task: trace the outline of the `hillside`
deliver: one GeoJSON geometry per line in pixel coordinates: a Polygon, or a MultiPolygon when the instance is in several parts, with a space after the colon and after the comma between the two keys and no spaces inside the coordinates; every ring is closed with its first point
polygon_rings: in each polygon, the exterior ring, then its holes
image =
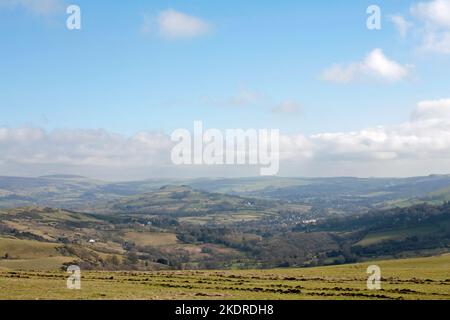
{"type": "Polygon", "coordinates": [[[39,269],[43,259],[61,257],[59,267],[70,259],[88,269],[113,270],[206,269],[300,267],[349,263],[377,258],[395,258],[444,253],[450,251],[450,203],[439,206],[423,205],[386,210],[374,210],[368,213],[346,217],[323,218],[311,224],[308,220],[302,222],[302,216],[291,212],[259,211],[264,202],[252,204],[253,208],[248,208],[248,199],[196,191],[188,187],[164,187],[151,194],[140,195],[126,202],[115,203],[110,207],[116,210],[112,213],[90,214],[47,208],[34,207],[13,209],[0,211],[0,245],[1,267],[13,264],[19,269],[39,269]],[[38,254],[42,245],[56,248],[57,252],[38,254]],[[233,208],[245,207],[231,212],[229,207],[220,212],[225,200],[233,208]],[[26,256],[34,244],[37,248],[35,256],[26,256]],[[15,242],[16,247],[9,249],[7,243],[15,242]],[[219,223],[221,215],[228,223],[219,223]]]}
{"type": "MultiPolygon", "coordinates": [[[[35,178],[0,178],[1,185],[12,193],[29,193],[29,202],[36,203],[30,206],[0,210],[0,242],[16,243],[17,247],[26,246],[24,250],[2,249],[0,266],[14,265],[19,269],[40,269],[49,260],[49,265],[62,267],[68,261],[75,261],[86,269],[107,270],[210,269],[300,267],[351,263],[377,258],[396,258],[438,254],[450,251],[450,206],[433,198],[434,205],[424,204],[426,197],[445,198],[449,176],[434,176],[403,179],[367,179],[345,178],[302,179],[288,178],[205,179],[193,180],[188,184],[160,186],[163,180],[111,184],[76,176],[64,176],[35,178]],[[38,205],[47,202],[76,207],[81,206],[80,210],[38,205]],[[25,254],[34,244],[42,254],[30,257],[25,254]],[[57,248],[51,253],[40,251],[41,245],[57,248]],[[408,206],[406,201],[422,203],[408,206]],[[290,194],[298,194],[294,200],[290,194]]],[[[0,203],[5,204],[8,197],[0,197],[0,203]]]]}
{"type": "Polygon", "coordinates": [[[157,180],[133,182],[120,182],[114,183],[97,180],[79,176],[67,175],[51,175],[34,178],[22,177],[0,177],[0,208],[11,208],[38,205],[58,208],[62,209],[81,210],[100,203],[105,203],[119,198],[147,192],[151,191],[167,184],[169,184],[169,180],[157,180]]]}
{"type": "Polygon", "coordinates": [[[18,270],[22,269],[29,270],[52,270],[59,269],[69,262],[83,261],[96,264],[101,258],[106,259],[111,257],[115,254],[119,255],[123,253],[121,246],[117,244],[115,245],[106,238],[107,230],[114,227],[107,222],[100,220],[91,215],[57,209],[36,207],[0,210],[0,267],[13,267],[18,270]],[[104,239],[103,244],[89,244],[90,239],[104,239]]]}
{"type": "Polygon", "coordinates": [[[0,208],[9,208],[38,205],[69,209],[81,205],[86,202],[102,199],[104,194],[98,191],[94,196],[92,191],[101,189],[105,184],[100,181],[89,179],[84,177],[63,175],[61,176],[47,176],[36,178],[8,177],[0,177],[0,208]]]}
{"type": "Polygon", "coordinates": [[[215,194],[280,201],[285,204],[290,203],[311,207],[314,215],[329,215],[340,214],[344,215],[369,210],[411,205],[424,202],[439,204],[449,199],[450,175],[432,175],[424,177],[400,178],[354,178],[350,177],[334,178],[298,178],[266,177],[230,179],[186,179],[182,180],[160,179],[126,182],[108,182],[95,180],[83,177],[66,175],[59,175],[34,178],[0,177],[0,208],[10,208],[35,205],[82,211],[88,211],[100,206],[107,207],[113,201],[127,201],[126,198],[153,192],[164,186],[189,187],[195,190],[215,194]]]}
{"type": "Polygon", "coordinates": [[[128,197],[122,199],[109,202],[105,207],[96,207],[92,209],[96,212],[114,214],[141,215],[145,214],[147,215],[180,218],[191,221],[196,219],[203,223],[216,221],[222,217],[223,222],[232,222],[238,220],[253,220],[276,214],[278,209],[283,208],[279,202],[240,197],[240,196],[222,194],[196,190],[188,186],[165,186],[151,192],[128,197]]]}

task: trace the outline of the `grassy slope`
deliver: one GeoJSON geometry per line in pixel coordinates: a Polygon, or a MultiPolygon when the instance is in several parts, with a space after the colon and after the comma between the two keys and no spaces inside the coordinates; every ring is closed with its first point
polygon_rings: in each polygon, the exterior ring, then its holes
{"type": "Polygon", "coordinates": [[[383,241],[391,240],[395,240],[399,241],[408,237],[420,235],[425,235],[431,233],[434,229],[431,227],[416,227],[418,228],[401,229],[372,233],[369,234],[363,239],[354,245],[365,246],[371,245],[379,243],[383,241]]]}
{"type": "Polygon", "coordinates": [[[362,240],[355,244],[361,246],[367,246],[379,243],[384,241],[393,240],[400,241],[405,239],[409,237],[417,236],[436,235],[440,234],[444,235],[450,233],[450,217],[436,223],[430,223],[424,224],[420,226],[402,229],[385,230],[378,232],[372,232],[366,235],[362,240]]]}
{"type": "Polygon", "coordinates": [[[433,201],[433,200],[438,203],[441,202],[446,201],[450,201],[450,187],[447,187],[431,193],[425,198],[426,200],[433,201]]]}
{"type": "MultiPolygon", "coordinates": [[[[281,207],[286,208],[280,202],[245,198],[237,196],[196,190],[186,186],[166,186],[152,192],[128,197],[116,201],[112,201],[105,205],[100,205],[93,210],[98,213],[132,215],[151,215],[180,218],[182,221],[186,221],[197,224],[215,223],[226,224],[243,221],[256,220],[271,215],[276,215],[278,211],[281,207]]],[[[297,206],[297,210],[305,210],[304,206],[297,206]]]]}
{"type": "Polygon", "coordinates": [[[178,243],[177,239],[176,234],[172,233],[159,233],[137,232],[128,232],[124,234],[124,239],[125,239],[136,244],[140,246],[154,246],[156,247],[173,245],[178,243]]]}
{"type": "Polygon", "coordinates": [[[421,197],[400,199],[401,198],[386,202],[385,205],[386,208],[403,207],[407,207],[423,203],[427,203],[431,205],[440,205],[445,202],[450,201],[450,187],[446,187],[429,193],[421,197]]]}
{"type": "Polygon", "coordinates": [[[10,238],[0,238],[0,264],[0,268],[17,269],[24,269],[28,270],[32,269],[41,270],[57,270],[66,262],[73,261],[73,258],[61,256],[57,250],[61,245],[50,243],[28,240],[21,240],[10,238]],[[4,259],[6,253],[8,255],[8,259],[4,259]]]}
{"type": "Polygon", "coordinates": [[[55,244],[29,240],[21,240],[10,238],[0,238],[0,256],[4,257],[5,253],[8,253],[10,259],[28,259],[39,258],[47,256],[53,256],[58,254],[56,250],[60,245],[55,244]]]}
{"type": "Polygon", "coordinates": [[[303,269],[248,270],[244,271],[167,271],[146,273],[130,272],[83,272],[82,290],[74,291],[66,289],[66,275],[62,272],[13,272],[0,269],[0,299],[450,299],[450,254],[437,257],[382,261],[360,264],[303,269]],[[380,265],[382,272],[382,291],[369,291],[366,287],[366,267],[371,264],[380,265]]]}

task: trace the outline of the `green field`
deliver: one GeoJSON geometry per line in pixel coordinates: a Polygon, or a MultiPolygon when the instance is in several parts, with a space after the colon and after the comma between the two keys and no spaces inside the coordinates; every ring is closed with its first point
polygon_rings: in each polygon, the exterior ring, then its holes
{"type": "Polygon", "coordinates": [[[379,243],[383,241],[391,240],[395,240],[400,241],[408,237],[412,236],[421,235],[425,235],[435,231],[436,228],[430,227],[421,227],[405,229],[404,230],[400,229],[395,230],[376,233],[372,233],[368,235],[363,239],[354,245],[366,246],[375,244],[379,243]]]}
{"type": "Polygon", "coordinates": [[[59,271],[19,271],[0,268],[0,299],[144,299],[148,300],[171,299],[290,299],[298,300],[313,299],[450,299],[450,254],[435,257],[382,261],[369,263],[316,268],[232,271],[169,271],[147,272],[82,272],[81,290],[70,290],[66,288],[67,273],[59,271]],[[368,290],[366,286],[367,275],[366,270],[371,263],[380,266],[382,273],[382,289],[377,291],[368,290]]]}
{"type": "Polygon", "coordinates": [[[146,246],[144,245],[153,246],[164,246],[173,245],[177,244],[177,239],[176,234],[172,233],[162,233],[134,232],[127,232],[124,236],[125,239],[133,242],[139,245],[146,246]]]}

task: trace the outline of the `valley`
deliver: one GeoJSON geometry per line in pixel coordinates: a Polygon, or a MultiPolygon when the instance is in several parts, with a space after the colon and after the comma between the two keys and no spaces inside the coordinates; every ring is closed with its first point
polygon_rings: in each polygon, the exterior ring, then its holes
{"type": "Polygon", "coordinates": [[[262,178],[235,180],[148,181],[111,184],[73,176],[38,178],[0,178],[0,184],[5,191],[0,197],[0,287],[5,298],[32,298],[33,293],[44,299],[318,299],[449,299],[450,204],[447,200],[450,180],[446,175],[394,180],[340,178],[320,179],[262,178]],[[365,288],[365,268],[372,263],[381,264],[385,285],[382,291],[373,292],[365,288]],[[83,293],[72,293],[60,287],[67,276],[65,271],[70,264],[81,267],[83,278],[83,293]],[[21,286],[31,288],[27,294],[20,291],[21,286]],[[44,293],[37,294],[44,285],[47,289],[44,293]]]}

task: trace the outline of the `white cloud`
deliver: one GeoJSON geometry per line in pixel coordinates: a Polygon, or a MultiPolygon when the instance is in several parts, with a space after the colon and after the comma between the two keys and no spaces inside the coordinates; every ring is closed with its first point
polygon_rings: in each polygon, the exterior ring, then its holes
{"type": "MultiPolygon", "coordinates": [[[[419,122],[415,123],[408,123],[392,127],[386,127],[382,126],[353,132],[329,133],[318,134],[311,137],[314,143],[317,147],[316,155],[323,159],[334,159],[338,162],[344,160],[350,160],[356,163],[360,161],[371,160],[384,160],[407,159],[415,161],[424,158],[431,159],[434,157],[436,161],[441,158],[450,158],[450,131],[435,123],[433,124],[419,122]]],[[[389,161],[384,164],[389,166],[389,161]]]]}
{"type": "Polygon", "coordinates": [[[386,57],[381,49],[374,49],[366,58],[363,64],[364,68],[368,69],[369,73],[373,73],[373,74],[389,81],[397,81],[402,79],[408,76],[409,71],[407,66],[403,66],[396,62],[386,57]]]}
{"type": "Polygon", "coordinates": [[[442,119],[446,119],[450,120],[450,99],[440,99],[442,100],[424,101],[420,102],[417,107],[412,116],[413,121],[422,121],[429,120],[436,121],[434,120],[441,121],[442,119]]]}
{"type": "Polygon", "coordinates": [[[58,130],[47,132],[39,128],[18,128],[14,129],[0,128],[0,161],[24,165],[60,165],[121,167],[136,166],[145,166],[168,163],[169,158],[168,154],[172,144],[168,136],[155,133],[139,133],[129,138],[102,130],[58,130]]]}
{"type": "Polygon", "coordinates": [[[411,7],[411,12],[413,16],[415,16],[424,21],[430,26],[435,27],[441,27],[450,28],[450,0],[432,0],[434,1],[422,2],[416,4],[411,7]]]}
{"type": "MultiPolygon", "coordinates": [[[[450,171],[450,99],[420,101],[412,113],[411,120],[397,125],[372,127],[348,132],[324,132],[307,136],[300,133],[280,135],[280,175],[363,175],[417,175],[435,173],[444,173],[450,171]]],[[[39,128],[0,128],[0,174],[9,175],[60,173],[85,174],[103,178],[142,179],[149,177],[180,176],[213,176],[232,175],[248,175],[249,168],[237,167],[233,168],[203,166],[193,167],[174,167],[169,160],[173,143],[168,135],[161,133],[142,132],[129,137],[101,130],[55,130],[49,132],[39,128]]]]}
{"type": "Polygon", "coordinates": [[[413,26],[413,24],[405,19],[403,16],[399,15],[394,15],[390,17],[390,20],[393,22],[399,33],[403,38],[406,37],[409,31],[413,26]]]}
{"type": "Polygon", "coordinates": [[[274,113],[285,114],[296,114],[300,112],[301,112],[302,108],[301,104],[295,101],[286,101],[272,108],[272,112],[274,113]]]}
{"type": "Polygon", "coordinates": [[[421,2],[412,6],[410,10],[412,16],[419,20],[423,24],[417,31],[421,34],[422,42],[422,49],[427,51],[446,54],[450,54],[450,0],[433,0],[426,2],[421,2]]]}
{"type": "Polygon", "coordinates": [[[211,28],[209,24],[205,21],[197,17],[191,16],[181,12],[170,9],[160,13],[158,17],[158,25],[159,31],[161,36],[171,39],[184,38],[192,38],[204,35],[208,33],[211,28]]]}
{"type": "Polygon", "coordinates": [[[335,176],[403,176],[426,175],[433,173],[450,173],[450,99],[419,102],[412,114],[411,121],[396,125],[372,127],[354,131],[332,132],[324,132],[307,136],[299,134],[283,135],[280,142],[281,154],[280,175],[335,176]]]}
{"type": "Polygon", "coordinates": [[[342,65],[336,64],[324,71],[321,76],[323,80],[338,83],[346,83],[363,80],[380,80],[390,82],[394,82],[402,80],[409,76],[411,67],[410,66],[402,65],[386,57],[382,50],[377,48],[368,54],[363,61],[351,63],[347,65],[342,65]]]}
{"type": "Polygon", "coordinates": [[[50,15],[63,10],[64,6],[64,2],[61,0],[0,0],[0,7],[13,8],[21,8],[26,10],[34,14],[45,16],[46,15],[50,15]]]}
{"type": "MultiPolygon", "coordinates": [[[[356,162],[370,160],[378,161],[401,160],[408,159],[415,162],[421,159],[433,160],[437,162],[444,158],[450,160],[450,99],[419,102],[412,115],[412,121],[393,126],[382,126],[350,132],[322,133],[313,135],[308,138],[314,154],[314,159],[318,161],[329,159],[333,159],[337,162],[344,160],[350,160],[356,162]]],[[[389,161],[383,164],[389,167],[389,161]]]]}
{"type": "Polygon", "coordinates": [[[423,38],[422,49],[426,51],[446,54],[450,54],[450,31],[446,32],[433,32],[429,31],[425,33],[423,38]]]}

